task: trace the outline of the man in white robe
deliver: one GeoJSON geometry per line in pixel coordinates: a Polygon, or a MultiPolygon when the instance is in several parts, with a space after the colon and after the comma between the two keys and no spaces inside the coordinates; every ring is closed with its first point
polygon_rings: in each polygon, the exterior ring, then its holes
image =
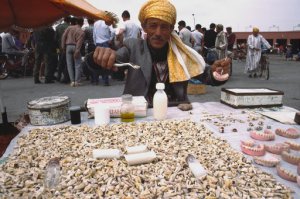
{"type": "Polygon", "coordinates": [[[253,34],[248,36],[247,43],[247,48],[248,46],[246,61],[245,72],[249,74],[249,77],[255,76],[254,77],[258,76],[256,74],[259,64],[261,56],[262,51],[262,47],[263,45],[268,49],[272,48],[271,47],[271,46],[268,42],[263,36],[259,34],[259,29],[257,28],[253,28],[253,34]]]}

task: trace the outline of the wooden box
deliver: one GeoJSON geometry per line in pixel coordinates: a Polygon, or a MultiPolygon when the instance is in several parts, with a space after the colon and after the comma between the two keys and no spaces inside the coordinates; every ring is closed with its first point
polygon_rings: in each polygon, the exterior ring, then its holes
{"type": "Polygon", "coordinates": [[[221,91],[221,102],[234,108],[250,108],[265,107],[269,107],[282,106],[283,97],[284,93],[281,91],[265,88],[222,88],[221,91]]]}
{"type": "Polygon", "coordinates": [[[198,84],[188,83],[187,92],[187,94],[192,95],[202,94],[206,93],[206,85],[202,84],[198,84]]]}

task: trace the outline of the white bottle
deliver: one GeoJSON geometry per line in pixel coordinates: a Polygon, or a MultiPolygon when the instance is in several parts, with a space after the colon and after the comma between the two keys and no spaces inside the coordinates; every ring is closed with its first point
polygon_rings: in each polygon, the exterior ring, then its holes
{"type": "Polygon", "coordinates": [[[166,119],[168,103],[168,99],[166,94],[164,91],[165,87],[164,83],[157,83],[156,86],[157,91],[155,93],[153,99],[153,115],[156,120],[161,120],[166,119]]]}

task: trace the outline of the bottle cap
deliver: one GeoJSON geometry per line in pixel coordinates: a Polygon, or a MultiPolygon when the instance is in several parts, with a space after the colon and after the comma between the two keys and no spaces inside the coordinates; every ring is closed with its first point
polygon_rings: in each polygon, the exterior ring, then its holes
{"type": "Polygon", "coordinates": [[[156,89],[165,89],[165,87],[164,83],[157,83],[156,85],[156,89]]]}
{"type": "Polygon", "coordinates": [[[132,95],[130,94],[125,94],[123,95],[122,96],[122,101],[131,101],[132,99],[132,95]]]}
{"type": "Polygon", "coordinates": [[[81,109],[81,107],[79,106],[72,106],[68,109],[71,111],[80,111],[81,109]]]}

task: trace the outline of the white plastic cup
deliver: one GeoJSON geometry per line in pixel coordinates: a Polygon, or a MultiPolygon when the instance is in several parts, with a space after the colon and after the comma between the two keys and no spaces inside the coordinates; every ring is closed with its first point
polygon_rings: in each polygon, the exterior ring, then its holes
{"type": "Polygon", "coordinates": [[[88,112],[82,112],[80,113],[81,119],[81,120],[83,123],[88,121],[88,112]]]}
{"type": "Polygon", "coordinates": [[[110,111],[109,106],[105,105],[97,105],[94,107],[94,111],[95,123],[97,125],[105,125],[110,123],[110,111]]]}

